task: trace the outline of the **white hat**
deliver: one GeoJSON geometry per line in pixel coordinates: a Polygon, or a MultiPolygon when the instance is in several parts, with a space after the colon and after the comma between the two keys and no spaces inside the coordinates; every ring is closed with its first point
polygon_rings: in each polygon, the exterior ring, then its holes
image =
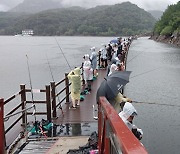
{"type": "Polygon", "coordinates": [[[93,47],[89,50],[94,51],[95,51],[95,49],[97,48],[93,47]]]}

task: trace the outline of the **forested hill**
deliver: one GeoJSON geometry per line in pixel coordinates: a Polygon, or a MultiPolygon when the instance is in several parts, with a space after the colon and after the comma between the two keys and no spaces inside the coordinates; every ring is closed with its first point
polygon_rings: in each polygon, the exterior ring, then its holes
{"type": "Polygon", "coordinates": [[[176,4],[172,5],[168,6],[168,7],[161,18],[156,24],[154,29],[154,33],[158,35],[163,35],[170,36],[174,33],[178,33],[179,32],[180,34],[180,1],[176,4]]]}
{"type": "MultiPolygon", "coordinates": [[[[154,17],[149,13],[135,5],[129,2],[125,2],[121,4],[101,6],[89,9],[79,8],[81,7],[63,8],[45,11],[36,14],[26,15],[15,17],[17,19],[9,18],[5,17],[0,14],[0,35],[13,35],[19,33],[24,29],[33,29],[35,35],[82,35],[103,36],[126,35],[133,35],[147,32],[151,31],[156,21],[154,17]]],[[[15,13],[12,14],[15,16],[15,13]]]]}
{"type": "Polygon", "coordinates": [[[151,37],[152,39],[163,42],[168,43],[174,44],[178,46],[180,46],[180,1],[176,4],[172,5],[168,6],[168,7],[161,18],[155,25],[153,35],[151,37]]]}

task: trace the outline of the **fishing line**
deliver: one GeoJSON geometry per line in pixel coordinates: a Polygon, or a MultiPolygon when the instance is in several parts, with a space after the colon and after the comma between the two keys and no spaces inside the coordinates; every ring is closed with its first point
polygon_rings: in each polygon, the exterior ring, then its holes
{"type": "Polygon", "coordinates": [[[167,106],[176,107],[180,107],[180,105],[166,104],[162,103],[158,104],[160,103],[150,102],[144,102],[136,101],[132,101],[132,103],[136,103],[145,104],[158,105],[167,106]]]}
{"type": "Polygon", "coordinates": [[[138,76],[139,76],[152,72],[161,68],[162,67],[159,67],[154,69],[141,73],[142,74],[138,74],[136,75],[131,77],[130,79],[134,78],[138,76]]]}
{"type": "MultiPolygon", "coordinates": [[[[47,54],[46,53],[46,58],[49,68],[50,72],[53,82],[55,82],[54,78],[51,67],[49,61],[48,56],[47,58],[47,54]]],[[[59,110],[60,108],[62,113],[64,116],[63,110],[61,104],[59,104],[59,110]]],[[[59,96],[57,96],[58,98],[58,102],[60,102],[59,96]]],[[[55,87],[55,93],[57,91],[55,87]]],[[[54,108],[53,111],[55,110],[54,108]]],[[[56,99],[55,97],[54,99],[56,99]]]]}
{"type": "Polygon", "coordinates": [[[72,70],[70,65],[61,47],[60,46],[60,45],[57,40],[55,36],[55,38],[56,42],[60,50],[63,55],[64,59],[65,59],[67,64],[70,69],[71,70],[72,70]]]}
{"type": "Polygon", "coordinates": [[[32,115],[34,116],[36,122],[36,117],[35,113],[36,111],[36,107],[34,103],[34,97],[32,87],[32,83],[30,71],[29,62],[27,54],[26,56],[27,60],[28,72],[30,85],[31,93],[32,102],[34,107],[34,110],[32,115]]]}
{"type": "Polygon", "coordinates": [[[145,52],[141,52],[138,54],[128,61],[127,60],[127,64],[131,61],[137,57],[141,54],[145,52]]]}

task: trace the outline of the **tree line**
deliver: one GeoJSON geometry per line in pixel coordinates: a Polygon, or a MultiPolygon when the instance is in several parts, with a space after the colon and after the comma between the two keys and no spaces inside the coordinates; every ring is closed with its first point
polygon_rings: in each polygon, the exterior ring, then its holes
{"type": "Polygon", "coordinates": [[[155,24],[154,31],[154,35],[162,35],[166,36],[179,35],[180,31],[180,1],[176,4],[172,5],[168,6],[168,7],[163,14],[160,20],[155,24]]]}
{"type": "Polygon", "coordinates": [[[33,14],[18,14],[17,17],[15,13],[9,13],[9,15],[0,13],[0,35],[14,35],[18,33],[25,29],[33,29],[35,35],[49,36],[54,35],[60,36],[61,35],[80,35],[84,36],[88,35],[93,36],[109,36],[122,35],[126,36],[130,35],[134,35],[142,33],[146,33],[152,31],[156,21],[154,17],[153,18],[151,14],[140,8],[136,5],[129,2],[124,2],[124,3],[113,5],[99,6],[94,8],[86,9],[78,7],[66,8],[56,9],[45,11],[39,13],[33,14]]]}

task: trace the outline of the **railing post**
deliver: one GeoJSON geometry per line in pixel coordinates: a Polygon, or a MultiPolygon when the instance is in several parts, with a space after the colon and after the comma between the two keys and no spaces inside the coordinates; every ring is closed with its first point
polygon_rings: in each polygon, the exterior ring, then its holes
{"type": "Polygon", "coordinates": [[[46,85],[46,99],[47,113],[47,120],[51,122],[51,106],[50,93],[50,85],[46,85]]]}
{"type": "Polygon", "coordinates": [[[82,84],[84,85],[85,84],[84,75],[83,76],[84,72],[83,68],[84,62],[82,62],[81,67],[82,72],[81,70],[82,73],[81,76],[82,74],[82,84]]]}
{"type": "Polygon", "coordinates": [[[100,69],[100,64],[101,58],[100,60],[101,54],[99,50],[98,57],[98,65],[100,69]]]}
{"type": "Polygon", "coordinates": [[[102,116],[102,108],[100,102],[98,105],[98,143],[99,153],[101,153],[102,139],[103,136],[102,135],[103,128],[101,127],[103,127],[102,122],[103,119],[102,118],[103,114],[102,116]]]}
{"type": "MultiPolygon", "coordinates": [[[[25,109],[26,95],[25,84],[21,84],[20,87],[21,92],[22,90],[21,94],[21,98],[22,108],[23,111],[25,109]]],[[[22,120],[22,124],[26,124],[25,123],[27,117],[25,117],[25,113],[23,113],[22,120]]]]}
{"type": "Polygon", "coordinates": [[[53,118],[57,117],[56,108],[56,92],[55,87],[56,89],[55,84],[55,82],[51,82],[50,85],[51,83],[51,93],[52,103],[50,104],[52,104],[53,118]]]}
{"type": "Polygon", "coordinates": [[[69,80],[67,76],[68,76],[68,73],[65,73],[65,80],[66,94],[66,103],[69,102],[69,80]]]}
{"type": "Polygon", "coordinates": [[[4,130],[4,99],[0,98],[0,154],[4,154],[5,152],[5,136],[4,133],[5,135],[4,130]]]}

